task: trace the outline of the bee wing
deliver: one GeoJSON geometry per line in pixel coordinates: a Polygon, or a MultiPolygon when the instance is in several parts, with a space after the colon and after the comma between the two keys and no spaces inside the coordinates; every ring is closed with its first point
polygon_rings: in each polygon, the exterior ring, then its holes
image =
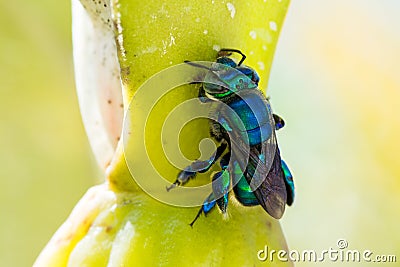
{"type": "MultiPolygon", "coordinates": [[[[275,156],[275,152],[277,145],[275,133],[274,128],[274,122],[268,101],[264,100],[267,108],[267,112],[269,119],[270,130],[268,139],[257,145],[250,146],[249,143],[244,141],[242,130],[240,128],[239,130],[234,127],[230,132],[229,140],[231,143],[231,148],[233,159],[238,162],[242,170],[246,170],[248,163],[262,161],[257,167],[261,173],[267,175],[272,165],[275,156]]],[[[260,176],[260,180],[253,180],[253,189],[259,186],[264,178],[260,176]]],[[[259,134],[263,136],[268,135],[268,128],[263,128],[263,130],[259,129],[260,130],[259,134]]]]}
{"type": "Polygon", "coordinates": [[[256,170],[253,175],[251,169],[255,164],[260,165],[260,162],[256,163],[252,162],[250,163],[245,176],[261,206],[273,217],[276,219],[280,219],[285,211],[285,207],[287,199],[287,194],[286,187],[284,181],[285,176],[281,166],[281,160],[280,153],[278,147],[276,147],[275,154],[271,167],[268,173],[263,172],[264,168],[259,168],[261,171],[256,170]],[[258,180],[264,178],[259,186],[254,190],[251,184],[254,179],[258,180]]]}
{"type": "Polygon", "coordinates": [[[273,133],[270,139],[266,141],[258,147],[251,147],[249,152],[238,141],[232,140],[230,141],[234,143],[234,147],[237,148],[236,155],[234,160],[238,162],[242,170],[245,170],[245,177],[260,204],[268,214],[277,219],[281,218],[284,212],[287,198],[287,194],[284,179],[284,173],[282,169],[281,162],[280,152],[276,142],[275,134],[273,133]],[[247,163],[242,159],[248,159],[247,163]]]}

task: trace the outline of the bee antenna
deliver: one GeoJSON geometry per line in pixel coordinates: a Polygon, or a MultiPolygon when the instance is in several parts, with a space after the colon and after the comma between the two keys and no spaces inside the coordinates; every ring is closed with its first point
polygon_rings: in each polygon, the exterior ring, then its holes
{"type": "Polygon", "coordinates": [[[193,66],[209,70],[210,71],[212,71],[209,67],[196,63],[186,60],[183,62],[193,66]]]}
{"type": "MultiPolygon", "coordinates": [[[[220,52],[228,52],[237,53],[241,55],[242,57],[238,64],[239,67],[242,64],[246,58],[246,54],[245,56],[240,50],[236,49],[222,48],[224,49],[222,49],[218,52],[218,56],[222,56],[219,54],[224,54],[220,52]]],[[[229,55],[231,55],[230,53],[229,55]]]]}

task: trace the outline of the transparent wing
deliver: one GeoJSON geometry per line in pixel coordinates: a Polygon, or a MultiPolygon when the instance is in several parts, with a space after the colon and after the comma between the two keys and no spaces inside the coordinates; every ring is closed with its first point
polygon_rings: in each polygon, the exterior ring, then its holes
{"type": "Polygon", "coordinates": [[[287,199],[287,194],[286,187],[284,181],[285,177],[281,165],[281,159],[280,154],[278,146],[275,151],[274,161],[273,159],[272,165],[268,173],[263,172],[264,169],[257,168],[253,175],[252,170],[254,162],[250,162],[245,176],[252,189],[254,188],[250,185],[254,179],[256,180],[263,179],[260,185],[253,192],[258,200],[261,206],[273,217],[277,219],[281,218],[284,212],[287,199]]]}
{"type": "Polygon", "coordinates": [[[277,219],[281,218],[284,212],[287,198],[287,194],[284,179],[285,178],[281,163],[280,151],[276,144],[276,140],[275,133],[272,133],[271,138],[259,145],[250,147],[250,151],[239,141],[232,138],[231,142],[235,156],[231,160],[238,162],[245,175],[245,177],[261,206],[273,217],[277,219]]]}

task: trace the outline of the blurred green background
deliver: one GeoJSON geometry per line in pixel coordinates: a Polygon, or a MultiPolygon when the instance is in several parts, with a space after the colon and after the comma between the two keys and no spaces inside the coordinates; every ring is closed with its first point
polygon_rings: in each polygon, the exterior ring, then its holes
{"type": "Polygon", "coordinates": [[[74,84],[72,57],[70,3],[66,1],[41,0],[37,1],[21,1],[1,1],[0,8],[0,85],[1,89],[0,106],[0,215],[0,266],[31,266],[34,260],[55,231],[64,221],[74,206],[90,185],[98,182],[99,174],[84,131],[80,116],[74,84]]]}
{"type": "MultiPolygon", "coordinates": [[[[304,0],[292,2],[279,43],[270,79],[268,92],[275,112],[286,120],[287,126],[277,134],[281,150],[294,175],[297,188],[297,198],[293,208],[288,209],[282,221],[289,247],[296,250],[313,249],[319,252],[330,247],[336,248],[338,238],[347,239],[350,249],[371,250],[376,254],[396,254],[400,262],[400,232],[398,224],[400,217],[400,141],[400,77],[399,73],[400,51],[400,2],[396,0],[304,0]]],[[[93,184],[98,183],[101,176],[91,153],[81,120],[74,85],[72,60],[70,3],[46,0],[31,1],[1,1],[0,8],[0,76],[1,80],[0,117],[0,215],[0,266],[29,266],[87,189],[93,184]]],[[[325,266],[342,264],[325,262],[325,266]]],[[[297,266],[309,266],[308,262],[297,266]]]]}

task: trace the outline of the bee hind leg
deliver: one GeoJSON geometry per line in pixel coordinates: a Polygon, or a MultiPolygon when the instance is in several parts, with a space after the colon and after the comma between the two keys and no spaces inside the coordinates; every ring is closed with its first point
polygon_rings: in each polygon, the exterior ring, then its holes
{"type": "Polygon", "coordinates": [[[227,169],[224,170],[219,172],[218,172],[213,175],[213,179],[212,183],[213,193],[216,199],[216,202],[220,210],[223,214],[225,214],[227,209],[229,197],[228,196],[230,185],[230,175],[227,169]]]}
{"type": "Polygon", "coordinates": [[[194,222],[195,223],[202,213],[204,213],[204,215],[207,215],[215,206],[216,202],[213,193],[211,193],[206,199],[203,203],[203,204],[197,214],[193,221],[189,224],[192,228],[193,226],[194,222]]]}
{"type": "Polygon", "coordinates": [[[199,211],[194,219],[189,225],[193,228],[193,224],[197,221],[201,214],[207,215],[215,206],[217,204],[222,213],[225,214],[227,209],[228,201],[228,196],[230,183],[230,179],[229,174],[227,170],[222,170],[224,171],[217,172],[213,174],[213,179],[212,184],[213,192],[207,197],[199,211]],[[217,200],[215,196],[218,196],[217,200]]]}

